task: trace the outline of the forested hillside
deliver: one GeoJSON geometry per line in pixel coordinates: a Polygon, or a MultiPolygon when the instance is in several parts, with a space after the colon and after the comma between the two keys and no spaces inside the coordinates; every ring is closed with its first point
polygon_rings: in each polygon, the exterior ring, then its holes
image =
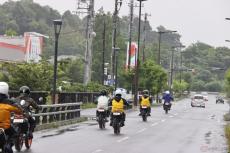
{"type": "MultiPolygon", "coordinates": [[[[0,6],[0,35],[23,35],[24,32],[33,31],[49,36],[49,39],[45,39],[44,55],[47,57],[53,56],[54,49],[53,36],[54,38],[53,20],[61,18],[64,20],[59,42],[59,55],[72,55],[77,57],[78,61],[76,66],[71,66],[71,70],[68,70],[71,80],[80,81],[83,76],[80,72],[83,72],[83,60],[84,54],[86,41],[85,40],[85,27],[86,18],[80,18],[77,14],[67,11],[61,14],[56,10],[47,6],[41,6],[31,0],[23,0],[19,1],[9,1],[1,5],[0,6]],[[77,72],[73,73],[76,68],[77,72]]],[[[195,72],[183,72],[182,78],[188,83],[190,83],[190,89],[195,90],[222,90],[224,83],[224,75],[230,64],[230,49],[223,47],[219,47],[215,48],[210,45],[199,42],[192,44],[184,49],[182,55],[183,63],[183,67],[187,69],[195,69],[195,72]]],[[[101,12],[96,12],[96,15],[94,25],[94,30],[97,34],[93,42],[93,64],[92,77],[94,82],[100,82],[102,70],[101,67],[102,53],[102,44],[103,22],[105,19],[106,25],[106,43],[105,62],[110,63],[111,52],[112,48],[112,30],[113,26],[112,21],[112,12],[106,12],[105,18],[101,12]]],[[[126,57],[126,49],[128,40],[129,20],[128,16],[119,17],[117,41],[117,45],[120,49],[118,56],[118,68],[119,76],[123,75],[126,57]]],[[[177,30],[175,29],[168,29],[160,25],[157,29],[153,29],[147,21],[146,28],[146,37],[145,50],[146,60],[151,60],[155,62],[157,58],[158,46],[158,35],[157,31],[172,30],[177,30]]],[[[162,34],[161,49],[161,62],[167,73],[169,69],[172,47],[180,45],[180,34],[176,33],[162,34]]],[[[138,22],[138,18],[134,18],[133,41],[137,41],[138,22]]],[[[174,68],[178,70],[180,67],[180,53],[175,51],[175,59],[174,68]]],[[[144,21],[142,21],[141,34],[141,51],[140,55],[142,58],[142,51],[144,35],[143,29],[144,21]]],[[[125,80],[121,78],[118,82],[121,86],[125,84],[125,80]]],[[[178,71],[175,71],[175,78],[179,80],[179,75],[178,71]]]]}

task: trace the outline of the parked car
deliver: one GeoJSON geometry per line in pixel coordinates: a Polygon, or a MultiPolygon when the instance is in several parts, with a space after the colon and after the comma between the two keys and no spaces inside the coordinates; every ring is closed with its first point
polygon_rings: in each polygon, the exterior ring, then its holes
{"type": "Polygon", "coordinates": [[[201,107],[205,108],[205,100],[204,96],[200,94],[197,94],[193,96],[191,100],[191,106],[194,107],[201,107]]]}
{"type": "Polygon", "coordinates": [[[224,105],[224,100],[222,96],[217,96],[216,99],[216,104],[219,103],[223,103],[224,105]]]}

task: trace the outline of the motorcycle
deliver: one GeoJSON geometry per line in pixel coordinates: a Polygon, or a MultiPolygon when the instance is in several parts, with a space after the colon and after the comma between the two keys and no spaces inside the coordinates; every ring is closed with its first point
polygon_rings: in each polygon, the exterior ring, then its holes
{"type": "Polygon", "coordinates": [[[148,112],[148,107],[146,106],[141,106],[141,115],[144,122],[148,121],[147,120],[148,112]]]}
{"type": "Polygon", "coordinates": [[[166,102],[165,102],[163,106],[164,109],[166,114],[168,114],[168,112],[170,109],[170,103],[166,102]]]}
{"type": "Polygon", "coordinates": [[[106,114],[107,116],[106,112],[107,113],[105,109],[104,108],[100,108],[97,110],[98,114],[98,121],[97,119],[99,126],[100,129],[104,129],[105,128],[106,118],[106,114]]]}
{"type": "Polygon", "coordinates": [[[113,113],[112,125],[114,130],[114,134],[120,134],[120,129],[122,126],[122,119],[123,115],[122,117],[123,114],[120,112],[113,112],[112,115],[113,113]]]}
{"type": "Polygon", "coordinates": [[[0,153],[10,153],[8,149],[7,151],[7,146],[9,145],[8,138],[5,133],[4,129],[0,128],[0,153]]]}
{"type": "MultiPolygon", "coordinates": [[[[17,128],[18,134],[15,141],[15,149],[19,152],[20,152],[23,146],[24,143],[26,145],[24,146],[28,149],[30,149],[32,144],[32,140],[33,138],[29,135],[31,135],[30,132],[30,125],[28,119],[23,115],[15,115],[13,119],[13,123],[17,128]]],[[[24,106],[25,105],[25,101],[23,99],[20,103],[20,105],[24,106]]],[[[29,115],[32,115],[32,112],[29,112],[29,115]]]]}

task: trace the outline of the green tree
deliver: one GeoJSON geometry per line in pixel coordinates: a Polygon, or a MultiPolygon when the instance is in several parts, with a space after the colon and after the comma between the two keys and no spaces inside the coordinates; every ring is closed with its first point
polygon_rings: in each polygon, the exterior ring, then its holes
{"type": "Polygon", "coordinates": [[[222,88],[222,86],[220,82],[218,81],[214,81],[210,82],[206,84],[205,83],[205,88],[207,91],[216,92],[221,92],[222,88]]]}
{"type": "Polygon", "coordinates": [[[166,86],[167,80],[167,74],[162,67],[161,67],[153,62],[154,61],[149,60],[145,62],[144,62],[140,69],[140,75],[139,73],[140,79],[140,86],[146,89],[148,89],[152,91],[154,95],[162,91],[167,85],[166,86]]]}
{"type": "Polygon", "coordinates": [[[173,83],[173,91],[176,93],[183,93],[186,89],[187,91],[188,85],[188,83],[183,80],[182,80],[180,84],[180,81],[176,80],[174,80],[173,83]]]}
{"type": "Polygon", "coordinates": [[[227,94],[228,97],[230,97],[230,69],[226,72],[225,77],[225,90],[227,94]]]}
{"type": "Polygon", "coordinates": [[[39,63],[31,63],[11,64],[6,64],[4,65],[6,68],[9,74],[8,77],[10,88],[14,90],[18,90],[21,86],[26,85],[30,87],[32,91],[33,90],[41,90],[50,91],[52,82],[53,67],[46,61],[44,60],[39,63]]]}
{"type": "Polygon", "coordinates": [[[5,34],[8,36],[16,36],[17,34],[17,32],[11,29],[7,29],[9,30],[6,30],[5,34]]]}

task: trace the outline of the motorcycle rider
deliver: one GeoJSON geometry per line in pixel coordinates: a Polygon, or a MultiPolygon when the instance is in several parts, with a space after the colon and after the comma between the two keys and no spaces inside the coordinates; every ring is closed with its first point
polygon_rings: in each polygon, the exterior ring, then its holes
{"type": "Polygon", "coordinates": [[[125,112],[124,111],[124,106],[129,106],[129,104],[123,97],[122,99],[122,94],[121,90],[116,90],[115,93],[115,97],[112,98],[109,103],[109,106],[111,106],[110,124],[111,127],[112,125],[113,117],[113,113],[117,111],[122,113],[122,121],[121,126],[122,126],[126,125],[124,124],[126,116],[125,112]]]}
{"type": "Polygon", "coordinates": [[[149,91],[147,90],[143,90],[143,95],[139,98],[140,108],[140,112],[139,116],[141,116],[142,108],[142,106],[147,106],[148,112],[148,114],[146,115],[151,116],[150,114],[151,112],[151,107],[152,99],[149,95],[149,91]]]}
{"type": "Polygon", "coordinates": [[[11,114],[13,113],[21,115],[23,114],[23,111],[21,107],[14,101],[8,98],[9,96],[8,94],[9,88],[8,84],[5,82],[0,82],[0,128],[4,129],[5,133],[8,137],[8,140],[10,140],[10,144],[7,148],[9,152],[9,153],[13,153],[12,147],[13,145],[13,139],[16,135],[17,133],[14,127],[12,126],[11,125],[11,114]]]}
{"type": "Polygon", "coordinates": [[[19,104],[21,100],[25,100],[25,104],[26,105],[22,106],[25,112],[25,114],[28,119],[28,121],[30,125],[30,130],[29,128],[30,133],[29,133],[31,138],[33,138],[33,133],[36,126],[36,122],[34,118],[31,116],[29,112],[31,111],[31,106],[32,108],[37,110],[41,108],[30,96],[30,88],[27,86],[22,86],[21,88],[20,86],[19,92],[20,94],[16,99],[19,104]]]}
{"type": "Polygon", "coordinates": [[[105,110],[106,112],[106,116],[105,116],[106,118],[106,122],[108,122],[107,117],[109,116],[109,112],[108,108],[109,98],[108,98],[106,90],[102,90],[100,93],[100,94],[97,100],[97,106],[96,117],[98,121],[98,116],[99,114],[98,109],[101,108],[105,110]]]}
{"type": "MultiPolygon", "coordinates": [[[[162,99],[164,100],[164,104],[166,103],[169,103],[169,111],[171,109],[171,105],[173,105],[171,104],[171,101],[173,101],[174,99],[173,96],[170,94],[170,91],[165,91],[165,94],[164,94],[162,99]]],[[[165,106],[165,105],[164,105],[165,106]]]]}

